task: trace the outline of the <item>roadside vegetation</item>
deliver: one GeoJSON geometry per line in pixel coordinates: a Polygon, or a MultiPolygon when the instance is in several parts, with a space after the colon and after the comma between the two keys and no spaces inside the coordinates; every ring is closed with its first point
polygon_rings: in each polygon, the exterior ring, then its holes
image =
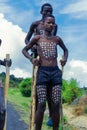
{"type": "MultiPolygon", "coordinates": [[[[29,124],[29,117],[31,105],[31,95],[32,83],[32,79],[30,78],[22,79],[24,78],[17,78],[13,75],[11,75],[10,78],[10,82],[8,94],[8,102],[12,103],[14,107],[20,114],[22,120],[27,124],[29,124]]],[[[84,94],[87,94],[87,89],[86,87],[80,88],[79,86],[79,82],[78,84],[77,80],[72,78],[68,81],[67,81],[63,79],[62,92],[62,100],[63,104],[70,104],[76,99],[80,97],[84,94]]],[[[46,123],[48,119],[48,115],[46,114],[44,114],[43,129],[43,130],[47,130],[52,129],[52,127],[48,127],[46,124],[46,123]]],[[[68,125],[67,120],[67,119],[64,115],[64,126],[65,124],[64,130],[76,130],[76,129],[68,125]]],[[[0,76],[1,77],[2,77],[3,84],[4,86],[5,77],[5,73],[1,73],[0,76]]],[[[86,105],[84,112],[87,113],[87,107],[86,105]]],[[[58,130],[62,130],[61,127],[61,122],[60,124],[60,129],[58,130]]]]}

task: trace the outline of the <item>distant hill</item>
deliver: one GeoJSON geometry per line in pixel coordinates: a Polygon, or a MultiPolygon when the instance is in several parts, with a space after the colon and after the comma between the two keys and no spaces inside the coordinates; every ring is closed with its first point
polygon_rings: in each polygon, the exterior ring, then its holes
{"type": "MultiPolygon", "coordinates": [[[[18,78],[13,75],[10,75],[10,80],[9,87],[18,87],[18,84],[24,79],[22,78],[18,78]]],[[[5,79],[6,75],[5,72],[1,72],[3,73],[0,73],[0,77],[2,80],[4,86],[5,83],[5,79]]]]}

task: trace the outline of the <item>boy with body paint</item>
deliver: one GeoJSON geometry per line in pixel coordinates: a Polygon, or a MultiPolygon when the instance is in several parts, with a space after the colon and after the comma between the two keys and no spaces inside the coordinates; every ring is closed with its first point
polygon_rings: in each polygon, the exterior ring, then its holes
{"type": "Polygon", "coordinates": [[[52,90],[51,91],[51,104],[52,114],[53,126],[53,130],[58,130],[59,126],[60,116],[60,111],[61,99],[62,81],[62,73],[58,66],[57,59],[58,54],[57,53],[57,46],[61,47],[61,48],[63,51],[63,59],[60,60],[61,65],[63,66],[66,64],[68,56],[68,51],[62,40],[59,36],[53,36],[52,33],[53,28],[55,24],[55,20],[54,16],[50,15],[49,15],[45,17],[44,22],[44,35],[35,35],[35,37],[31,39],[31,41],[23,48],[22,52],[26,58],[30,59],[31,63],[38,66],[37,76],[36,81],[36,87],[38,102],[36,113],[35,121],[36,125],[36,130],[41,130],[43,120],[44,112],[46,107],[47,93],[47,88],[49,87],[53,87],[48,89],[52,90]],[[39,59],[33,58],[32,57],[28,52],[35,44],[37,46],[37,50],[39,57],[39,59]],[[51,84],[51,86],[48,85],[51,84]]]}
{"type": "MultiPolygon", "coordinates": [[[[50,14],[52,15],[53,11],[52,5],[48,3],[46,3],[42,5],[40,13],[42,14],[42,16],[41,20],[36,21],[31,24],[29,31],[27,34],[26,38],[25,39],[25,43],[28,44],[33,34],[36,35],[44,35],[44,27],[43,23],[46,16],[50,14]]],[[[51,91],[49,90],[49,86],[48,88],[47,92],[48,90],[48,95],[47,99],[49,111],[49,119],[47,123],[48,125],[52,126],[51,110],[51,91]]],[[[55,36],[57,32],[57,28],[58,28],[57,24],[55,23],[53,28],[52,32],[51,32],[53,36],[55,36]]],[[[31,50],[33,51],[34,57],[37,57],[38,53],[37,52],[37,47],[35,44],[34,47],[33,46],[31,50]]],[[[37,105],[38,101],[37,100],[37,96],[36,99],[36,108],[37,110],[37,105]]]]}

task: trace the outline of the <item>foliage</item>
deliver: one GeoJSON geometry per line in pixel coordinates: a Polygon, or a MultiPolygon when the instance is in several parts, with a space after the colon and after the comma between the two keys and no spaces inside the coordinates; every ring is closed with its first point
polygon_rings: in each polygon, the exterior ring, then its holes
{"type": "Polygon", "coordinates": [[[87,87],[83,86],[81,89],[83,93],[83,95],[87,95],[87,87]]]}
{"type": "Polygon", "coordinates": [[[32,79],[31,78],[27,78],[23,80],[22,81],[19,85],[20,90],[23,96],[30,97],[31,95],[31,91],[32,79]]]}
{"type": "Polygon", "coordinates": [[[72,79],[69,81],[63,80],[62,91],[62,97],[63,103],[70,103],[76,98],[80,96],[81,96],[82,92],[81,94],[81,88],[80,90],[79,85],[77,81],[75,80],[77,79],[72,79]]]}
{"type": "Polygon", "coordinates": [[[87,114],[87,105],[84,110],[84,113],[87,114]]]}
{"type": "Polygon", "coordinates": [[[11,88],[12,87],[18,87],[19,83],[24,79],[22,78],[18,78],[13,75],[10,75],[10,84],[9,82],[11,88]]]}
{"type": "MultiPolygon", "coordinates": [[[[68,80],[70,81],[64,80],[63,79],[62,92],[62,99],[63,103],[70,103],[75,99],[81,95],[82,93],[85,94],[83,93],[87,94],[87,87],[83,86],[85,87],[81,88],[79,86],[79,82],[78,84],[77,80],[72,78],[73,79],[68,80]]],[[[30,80],[28,80],[22,78],[18,78],[13,75],[10,75],[10,81],[9,86],[12,87],[17,87],[21,85],[22,83],[23,85],[22,90],[20,86],[20,89],[22,94],[26,96],[30,96],[31,92],[31,81],[32,83],[31,79],[27,78],[30,80]],[[23,84],[22,82],[23,80],[23,84]]],[[[6,76],[4,72],[3,71],[0,75],[0,77],[2,78],[3,86],[5,82],[5,78],[6,76]]]]}
{"type": "Polygon", "coordinates": [[[5,82],[5,76],[6,78],[5,72],[1,72],[3,73],[0,73],[0,77],[2,80],[2,82],[5,82]]]}
{"type": "MultiPolygon", "coordinates": [[[[18,87],[18,84],[24,79],[22,78],[18,78],[13,75],[10,75],[10,78],[9,87],[18,87]]],[[[5,83],[6,73],[5,72],[1,72],[3,73],[0,73],[0,77],[2,80],[4,86],[5,83]]]]}
{"type": "MultiPolygon", "coordinates": [[[[29,118],[31,107],[31,98],[29,97],[24,97],[21,93],[19,89],[20,88],[9,88],[8,95],[8,101],[11,102],[15,109],[16,110],[19,112],[20,118],[22,120],[28,125],[29,125],[29,118]]],[[[42,130],[52,130],[52,127],[48,126],[47,127],[48,116],[45,112],[44,116],[42,128],[42,130]]],[[[73,129],[68,125],[64,127],[64,130],[75,130],[73,129]]],[[[60,123],[60,127],[59,130],[62,130],[62,126],[60,123]]],[[[64,117],[65,123],[67,121],[66,117],[64,117]]]]}

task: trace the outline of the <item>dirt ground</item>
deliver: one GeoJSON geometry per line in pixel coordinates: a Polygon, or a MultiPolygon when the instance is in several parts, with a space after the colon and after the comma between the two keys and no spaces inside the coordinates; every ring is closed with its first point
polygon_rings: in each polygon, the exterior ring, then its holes
{"type": "MultiPolygon", "coordinates": [[[[19,114],[18,113],[10,103],[8,103],[7,108],[7,129],[5,130],[15,130],[13,129],[18,130],[28,130],[28,128],[27,124],[24,123],[20,118],[19,114]]],[[[87,130],[87,115],[81,115],[77,116],[73,114],[73,107],[71,106],[65,106],[67,105],[63,106],[63,115],[65,115],[67,117],[68,123],[69,124],[76,127],[77,129],[75,130],[87,130]]],[[[48,114],[48,110],[46,110],[47,115],[48,114]]]]}
{"type": "Polygon", "coordinates": [[[68,121],[69,124],[76,127],[78,130],[87,130],[87,115],[81,115],[77,116],[73,114],[73,107],[71,106],[64,106],[63,109],[63,114],[67,117],[68,121]]]}

